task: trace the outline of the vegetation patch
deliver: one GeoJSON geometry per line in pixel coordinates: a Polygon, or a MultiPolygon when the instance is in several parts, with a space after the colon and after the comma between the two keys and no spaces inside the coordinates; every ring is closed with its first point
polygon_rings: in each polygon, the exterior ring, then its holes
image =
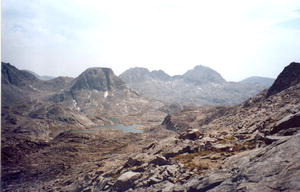
{"type": "Polygon", "coordinates": [[[237,139],[233,136],[227,136],[225,137],[217,143],[221,144],[227,144],[232,142],[236,140],[237,139]]]}
{"type": "Polygon", "coordinates": [[[173,158],[174,160],[178,161],[183,164],[186,168],[192,171],[198,172],[199,173],[203,173],[203,171],[208,169],[214,164],[211,160],[205,159],[199,159],[198,157],[211,155],[217,153],[216,151],[208,150],[206,151],[202,151],[194,153],[189,153],[181,154],[173,158]]]}
{"type": "Polygon", "coordinates": [[[252,141],[246,141],[240,144],[236,144],[233,148],[232,151],[234,152],[238,152],[246,150],[253,149],[256,147],[256,143],[252,141]]]}

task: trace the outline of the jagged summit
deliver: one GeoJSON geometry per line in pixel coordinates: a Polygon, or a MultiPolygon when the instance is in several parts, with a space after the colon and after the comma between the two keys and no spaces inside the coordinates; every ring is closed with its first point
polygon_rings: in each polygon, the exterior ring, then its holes
{"type": "Polygon", "coordinates": [[[161,70],[151,72],[145,68],[132,68],[126,71],[119,76],[124,82],[126,82],[131,89],[136,90],[143,95],[149,98],[160,100],[169,103],[183,103],[186,105],[221,105],[219,104],[228,105],[237,104],[256,94],[262,90],[270,87],[273,82],[268,83],[268,81],[262,77],[258,79],[250,79],[251,82],[255,80],[255,83],[245,82],[226,82],[219,73],[212,69],[211,68],[199,65],[181,75],[170,76],[161,70]]]}
{"type": "Polygon", "coordinates": [[[159,80],[166,81],[171,79],[171,76],[170,76],[162,70],[156,70],[150,71],[146,68],[140,67],[134,67],[136,68],[131,68],[127,70],[120,75],[120,78],[126,82],[127,83],[132,84],[130,83],[143,82],[149,80],[159,80]]]}
{"type": "Polygon", "coordinates": [[[85,71],[81,74],[75,79],[74,78],[73,84],[71,88],[71,90],[91,89],[95,89],[101,91],[109,91],[115,89],[121,88],[125,83],[119,78],[118,78],[110,68],[105,68],[93,67],[95,68],[90,68],[85,71]]]}
{"type": "Polygon", "coordinates": [[[281,91],[299,83],[300,81],[300,63],[292,62],[290,65],[286,66],[282,72],[279,75],[273,84],[270,88],[267,93],[267,97],[268,97],[277,93],[281,92],[281,91]]]}
{"type": "Polygon", "coordinates": [[[194,82],[198,84],[211,83],[223,83],[227,81],[219,74],[219,73],[212,69],[208,67],[200,65],[196,66],[191,70],[188,71],[183,75],[184,79],[194,82]]]}
{"type": "Polygon", "coordinates": [[[144,81],[148,79],[149,77],[150,72],[147,68],[137,67],[133,67],[135,68],[131,68],[122,73],[119,77],[124,81],[127,83],[131,83],[144,81]]]}
{"type": "Polygon", "coordinates": [[[150,72],[152,73],[151,74],[152,78],[156,79],[165,80],[170,80],[171,78],[171,76],[170,76],[162,70],[154,70],[150,72]]]}
{"type": "Polygon", "coordinates": [[[22,86],[29,82],[35,81],[39,81],[38,80],[35,76],[28,72],[19,70],[15,67],[12,65],[8,63],[1,62],[1,66],[2,82],[6,84],[12,84],[18,86],[22,86]]]}

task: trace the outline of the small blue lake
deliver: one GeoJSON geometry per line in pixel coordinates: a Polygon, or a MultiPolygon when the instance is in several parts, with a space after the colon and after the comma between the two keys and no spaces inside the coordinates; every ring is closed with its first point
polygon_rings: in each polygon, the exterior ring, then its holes
{"type": "Polygon", "coordinates": [[[113,129],[122,131],[126,133],[143,133],[143,130],[137,129],[143,125],[134,124],[130,125],[126,125],[119,123],[118,123],[114,125],[100,126],[93,127],[89,129],[81,130],[73,130],[73,132],[81,132],[90,133],[95,132],[99,129],[113,129]]]}
{"type": "Polygon", "coordinates": [[[143,130],[137,129],[138,128],[142,126],[140,125],[134,124],[130,125],[126,125],[119,123],[118,124],[105,126],[98,126],[93,128],[100,129],[106,129],[104,128],[113,129],[120,130],[124,132],[140,133],[143,133],[143,130]]]}

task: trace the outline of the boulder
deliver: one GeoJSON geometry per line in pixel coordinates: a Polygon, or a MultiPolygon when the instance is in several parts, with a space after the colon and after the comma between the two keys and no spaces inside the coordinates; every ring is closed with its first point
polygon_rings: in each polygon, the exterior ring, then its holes
{"type": "Polygon", "coordinates": [[[160,166],[167,165],[171,164],[170,163],[165,157],[161,156],[156,156],[154,159],[149,162],[149,164],[152,164],[160,166]]]}
{"type": "Polygon", "coordinates": [[[143,162],[139,160],[135,159],[134,159],[130,157],[124,165],[124,168],[132,167],[137,166],[139,166],[143,164],[143,162]]]}
{"type": "Polygon", "coordinates": [[[195,140],[197,139],[202,135],[199,129],[191,129],[189,130],[185,133],[181,135],[180,136],[181,139],[186,139],[195,140]]]}
{"type": "Polygon", "coordinates": [[[126,172],[119,177],[113,186],[113,189],[117,191],[124,191],[132,187],[134,183],[134,181],[141,177],[141,173],[131,171],[127,171],[129,172],[126,172]]]}

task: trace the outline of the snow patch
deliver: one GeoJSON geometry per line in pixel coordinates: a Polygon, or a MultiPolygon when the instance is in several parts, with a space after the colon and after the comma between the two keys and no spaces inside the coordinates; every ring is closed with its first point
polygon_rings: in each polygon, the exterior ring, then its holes
{"type": "Polygon", "coordinates": [[[104,97],[105,99],[108,95],[108,91],[105,91],[104,93],[104,97]]]}
{"type": "Polygon", "coordinates": [[[72,102],[73,100],[73,107],[78,111],[80,111],[80,107],[78,106],[77,105],[76,99],[75,101],[73,98],[72,102]]]}
{"type": "Polygon", "coordinates": [[[29,87],[36,91],[40,91],[31,85],[29,85],[29,87]]]}

